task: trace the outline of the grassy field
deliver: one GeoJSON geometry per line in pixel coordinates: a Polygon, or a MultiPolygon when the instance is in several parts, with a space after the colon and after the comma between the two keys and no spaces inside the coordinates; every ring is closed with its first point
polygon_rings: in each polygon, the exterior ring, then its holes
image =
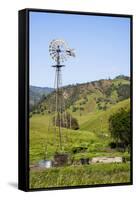
{"type": "Polygon", "coordinates": [[[89,117],[88,115],[88,120],[87,120],[83,123],[81,125],[81,130],[92,130],[97,133],[101,131],[101,130],[106,133],[108,133],[109,132],[108,127],[109,127],[108,122],[109,116],[114,113],[118,111],[121,108],[128,107],[130,104],[130,100],[127,99],[127,100],[122,101],[115,105],[111,106],[108,110],[99,112],[91,113],[93,114],[89,117]]]}
{"type": "MultiPolygon", "coordinates": [[[[71,159],[76,161],[82,158],[89,158],[101,156],[114,157],[114,156],[129,157],[129,152],[120,152],[115,149],[114,150],[109,148],[109,144],[112,140],[108,128],[108,120],[110,115],[115,112],[120,108],[129,106],[129,100],[125,100],[120,102],[115,105],[113,105],[105,111],[98,111],[94,105],[95,112],[91,112],[80,116],[78,112],[73,113],[73,116],[77,118],[81,129],[77,130],[67,129],[63,128],[62,135],[62,143],[63,147],[62,151],[66,152],[70,155],[71,159]],[[72,150],[80,147],[84,147],[76,153],[72,150]]],[[[52,187],[65,186],[84,185],[105,184],[130,182],[130,168],[129,163],[121,163],[119,164],[96,164],[84,166],[80,165],[74,166],[56,167],[51,169],[39,170],[30,169],[30,188],[37,188],[52,187]]],[[[59,139],[54,133],[54,129],[51,125],[52,115],[46,114],[45,115],[39,114],[34,114],[30,119],[30,147],[29,151],[30,159],[30,165],[38,164],[38,162],[46,157],[46,159],[53,159],[53,155],[59,148],[59,139]]]]}
{"type": "Polygon", "coordinates": [[[47,188],[54,187],[73,186],[88,185],[103,184],[124,183],[129,183],[130,181],[130,165],[125,163],[121,164],[99,164],[80,166],[73,166],[61,167],[57,168],[34,171],[32,170],[30,173],[30,188],[47,188]]]}

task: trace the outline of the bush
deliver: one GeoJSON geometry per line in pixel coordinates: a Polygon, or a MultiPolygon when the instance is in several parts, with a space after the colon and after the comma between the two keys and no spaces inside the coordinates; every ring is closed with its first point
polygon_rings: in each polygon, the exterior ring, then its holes
{"type": "Polygon", "coordinates": [[[80,107],[80,111],[84,111],[84,107],[80,107]]]}
{"type": "Polygon", "coordinates": [[[37,113],[35,109],[32,113],[32,114],[36,114],[37,113]]]}
{"type": "Polygon", "coordinates": [[[121,108],[123,109],[121,109],[116,113],[112,115],[109,119],[109,129],[111,133],[111,135],[114,139],[116,143],[117,147],[126,149],[126,148],[130,146],[131,137],[130,126],[130,110],[128,110],[121,108]]]}
{"type": "Polygon", "coordinates": [[[129,98],[130,96],[130,85],[128,84],[123,84],[122,86],[121,84],[117,90],[118,96],[119,96],[119,100],[123,100],[129,98]]]}
{"type": "Polygon", "coordinates": [[[73,116],[68,113],[62,113],[60,117],[60,113],[59,115],[58,113],[55,120],[55,116],[53,119],[53,123],[55,126],[55,122],[56,120],[56,124],[58,127],[60,123],[62,125],[60,126],[66,128],[70,128],[74,130],[75,130],[79,129],[79,125],[77,119],[73,117],[73,116]]]}
{"type": "Polygon", "coordinates": [[[72,112],[75,112],[79,109],[77,107],[73,106],[72,108],[72,112]]]}
{"type": "Polygon", "coordinates": [[[130,155],[124,155],[123,158],[123,162],[127,162],[132,160],[131,159],[130,155]]]}
{"type": "Polygon", "coordinates": [[[40,114],[40,110],[36,110],[38,111],[35,113],[40,114]]]}
{"type": "Polygon", "coordinates": [[[115,149],[117,145],[116,144],[115,142],[110,142],[109,145],[111,149],[115,149]]]}
{"type": "Polygon", "coordinates": [[[85,147],[79,146],[77,147],[73,147],[72,150],[73,155],[74,154],[82,152],[84,152],[89,148],[85,147]]]}

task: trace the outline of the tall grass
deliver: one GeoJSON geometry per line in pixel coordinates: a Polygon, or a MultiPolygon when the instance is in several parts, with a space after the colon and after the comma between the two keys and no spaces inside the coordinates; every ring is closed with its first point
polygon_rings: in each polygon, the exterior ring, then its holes
{"type": "Polygon", "coordinates": [[[48,169],[37,171],[31,171],[30,174],[30,188],[47,188],[54,187],[73,186],[88,185],[103,184],[124,183],[129,183],[130,181],[130,174],[129,169],[130,171],[130,165],[125,163],[123,164],[97,164],[93,165],[77,166],[72,166],[56,168],[48,169]]]}

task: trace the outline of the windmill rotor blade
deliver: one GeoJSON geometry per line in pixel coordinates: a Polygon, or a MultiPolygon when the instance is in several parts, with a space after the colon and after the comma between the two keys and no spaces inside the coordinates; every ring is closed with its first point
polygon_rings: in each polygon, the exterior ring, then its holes
{"type": "Polygon", "coordinates": [[[56,54],[56,52],[50,52],[50,54],[56,54]]]}
{"type": "Polygon", "coordinates": [[[68,57],[75,57],[75,54],[74,49],[70,49],[65,41],[61,39],[53,39],[50,43],[49,48],[50,56],[51,56],[53,60],[57,61],[58,56],[59,54],[60,62],[62,62],[66,61],[68,57]]]}
{"type": "Polygon", "coordinates": [[[57,56],[56,55],[52,55],[52,58],[56,58],[57,56]]]}

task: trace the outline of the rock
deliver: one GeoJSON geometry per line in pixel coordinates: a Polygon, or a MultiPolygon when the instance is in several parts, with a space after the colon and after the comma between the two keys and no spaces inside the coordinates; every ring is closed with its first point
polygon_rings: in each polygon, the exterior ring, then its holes
{"type": "Polygon", "coordinates": [[[121,157],[94,157],[93,159],[92,157],[91,163],[122,163],[123,162],[123,158],[121,157]]]}

